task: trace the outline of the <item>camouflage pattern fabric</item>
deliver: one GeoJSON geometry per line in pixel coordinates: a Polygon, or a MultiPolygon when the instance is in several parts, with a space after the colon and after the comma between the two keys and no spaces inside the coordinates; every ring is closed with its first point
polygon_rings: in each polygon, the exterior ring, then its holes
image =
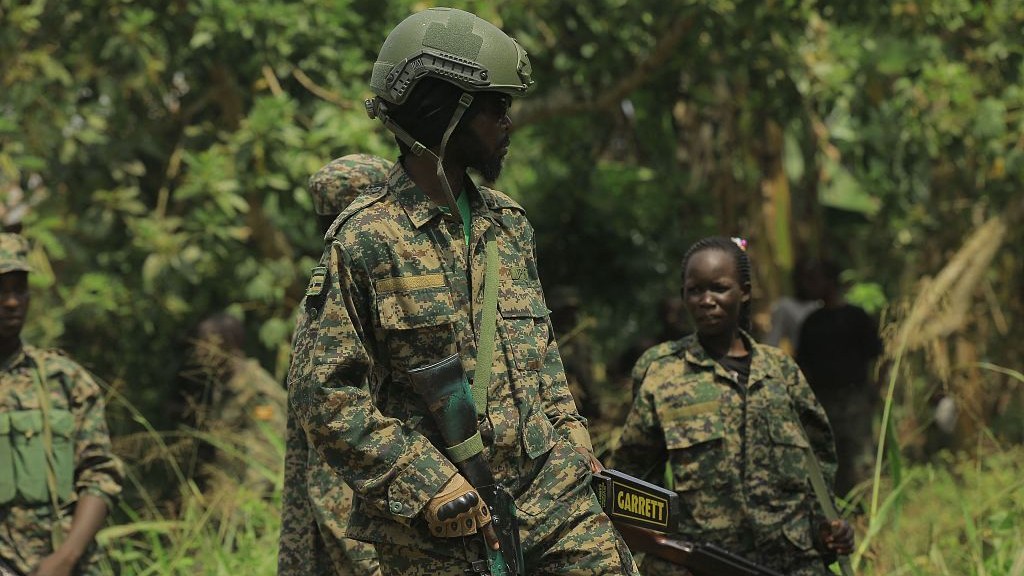
{"type": "Polygon", "coordinates": [[[351,154],[333,160],[310,177],[308,185],[313,201],[315,210],[318,215],[337,215],[355,199],[359,192],[369,184],[385,180],[392,165],[390,161],[368,154],[351,154]]]}
{"type": "MultiPolygon", "coordinates": [[[[50,505],[23,505],[16,501],[0,507],[0,558],[23,574],[29,574],[41,560],[52,553],[51,528],[54,522],[60,522],[66,533],[70,528],[75,503],[81,495],[90,494],[104,499],[109,512],[113,507],[113,501],[121,492],[123,472],[121,463],[112,453],[104,412],[104,404],[100,388],[83,368],[59,352],[40,350],[26,344],[0,367],[0,412],[41,409],[40,402],[32,375],[37,364],[45,377],[49,391],[51,407],[55,410],[68,410],[74,415],[74,488],[70,500],[61,503],[61,517],[55,519],[50,505]]],[[[76,573],[90,575],[98,573],[99,567],[95,559],[96,551],[94,546],[79,562],[76,573]]]]}
{"type": "Polygon", "coordinates": [[[22,271],[27,272],[31,271],[28,261],[29,244],[25,238],[17,234],[7,233],[0,233],[0,274],[17,271],[22,271]]]}
{"type": "Polygon", "coordinates": [[[661,358],[678,353],[682,348],[682,340],[663,342],[652,347],[643,352],[636,362],[631,372],[632,389],[633,397],[636,397],[651,365],[661,358]]]}
{"type": "MultiPolygon", "coordinates": [[[[346,538],[345,533],[352,507],[353,493],[341,477],[323,461],[315,450],[310,450],[306,435],[289,408],[288,413],[280,546],[278,576],[378,576],[380,572],[373,544],[346,538]]],[[[364,154],[352,154],[334,160],[322,168],[309,179],[309,186],[317,213],[323,215],[337,214],[354,199],[360,190],[370,183],[385,180],[392,163],[384,159],[364,154]]],[[[303,350],[293,349],[289,372],[296,376],[311,360],[308,348],[303,350]]],[[[302,304],[300,310],[293,344],[308,328],[309,319],[302,304]]]]}
{"type": "MultiPolygon", "coordinates": [[[[346,538],[345,533],[353,502],[353,492],[338,474],[326,464],[315,450],[310,451],[305,432],[296,422],[293,411],[288,412],[285,465],[285,476],[282,500],[282,524],[279,551],[278,576],[375,576],[380,574],[377,558],[372,544],[346,538]]],[[[293,366],[302,360],[293,356],[293,366]]],[[[304,324],[303,315],[300,319],[300,330],[304,324]]]]}
{"type": "MultiPolygon", "coordinates": [[[[746,389],[741,389],[735,377],[708,356],[694,335],[644,356],[649,364],[612,461],[617,470],[658,481],[667,460],[671,465],[675,491],[679,492],[682,514],[678,535],[685,539],[712,543],[791,576],[820,576],[827,573],[816,534],[818,524],[824,520],[810,486],[804,464],[804,450],[808,443],[796,419],[805,427],[830,485],[834,480],[836,458],[830,427],[824,412],[793,360],[781,350],[752,342],[751,372],[746,389]]],[[[687,574],[682,568],[649,557],[643,565],[646,576],[687,574]]]]}
{"type": "MultiPolygon", "coordinates": [[[[576,411],[555,345],[534,258],[534,236],[521,207],[504,194],[481,187],[468,188],[472,215],[471,243],[467,251],[460,222],[442,217],[442,211],[415,185],[400,165],[394,166],[386,182],[369,187],[338,218],[328,235],[329,243],[310,284],[305,303],[306,327],[296,330],[295,357],[310,356],[313,362],[298,367],[289,377],[289,403],[311,446],[352,486],[357,495],[347,535],[376,544],[379,550],[396,546],[413,549],[435,557],[461,558],[465,548],[456,539],[432,538],[419,514],[428,500],[455,474],[455,467],[437,447],[443,445],[440,433],[410,384],[406,371],[458,352],[468,373],[473,374],[477,350],[476,331],[483,313],[484,233],[493,230],[500,256],[499,309],[492,380],[488,391],[487,414],[480,425],[487,459],[497,480],[514,495],[523,514],[542,513],[560,487],[539,471],[552,447],[590,446],[584,420],[576,411]]],[[[550,564],[549,574],[572,574],[581,554],[613,558],[588,574],[632,574],[636,567],[615,536],[579,542],[576,555],[564,555],[561,567],[550,564]]],[[[552,534],[532,535],[528,525],[523,532],[528,558],[545,558],[544,549],[555,544],[575,523],[604,522],[591,492],[580,489],[591,504],[580,518],[548,514],[552,534]]],[[[395,570],[384,560],[381,571],[395,570]]],[[[575,473],[577,483],[587,479],[575,473]]]]}
{"type": "MultiPolygon", "coordinates": [[[[542,463],[528,492],[545,490],[537,494],[524,494],[520,501],[533,500],[532,504],[519,506],[517,515],[523,540],[527,573],[532,576],[554,575],[569,576],[586,576],[604,574],[630,574],[612,567],[629,565],[630,553],[606,516],[601,512],[590,488],[590,463],[567,443],[558,442],[542,463]]],[[[468,563],[479,558],[478,538],[470,537],[457,544],[458,555],[438,554],[412,547],[379,543],[378,548],[385,576],[465,576],[468,563]]]]}

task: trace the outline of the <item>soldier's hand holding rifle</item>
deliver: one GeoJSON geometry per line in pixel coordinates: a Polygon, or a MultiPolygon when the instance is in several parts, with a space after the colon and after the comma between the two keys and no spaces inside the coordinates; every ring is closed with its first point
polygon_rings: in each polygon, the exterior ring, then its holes
{"type": "Polygon", "coordinates": [[[490,547],[494,550],[499,550],[499,541],[491,523],[491,516],[488,506],[469,482],[460,474],[455,474],[440,491],[427,502],[423,514],[432,535],[440,537],[460,537],[476,534],[479,528],[490,547]]]}

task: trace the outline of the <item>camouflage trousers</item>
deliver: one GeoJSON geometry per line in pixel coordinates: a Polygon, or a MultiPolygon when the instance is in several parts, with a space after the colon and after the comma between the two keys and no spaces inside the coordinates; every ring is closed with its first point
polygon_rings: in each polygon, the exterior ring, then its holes
{"type": "MultiPolygon", "coordinates": [[[[566,443],[558,442],[551,452],[528,492],[517,499],[519,528],[525,563],[525,573],[532,576],[640,576],[631,555],[623,540],[601,509],[590,486],[589,464],[566,443]],[[545,491],[545,497],[541,498],[528,493],[535,490],[545,491]]],[[[479,535],[467,539],[451,538],[453,548],[459,551],[452,555],[442,555],[431,551],[384,543],[375,543],[383,576],[465,576],[470,563],[480,558],[479,535]]]]}

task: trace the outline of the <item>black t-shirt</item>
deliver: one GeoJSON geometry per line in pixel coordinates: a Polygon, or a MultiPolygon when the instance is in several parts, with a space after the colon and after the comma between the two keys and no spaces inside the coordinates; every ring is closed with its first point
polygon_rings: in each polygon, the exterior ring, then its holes
{"type": "Polygon", "coordinates": [[[734,373],[737,381],[742,388],[745,388],[748,382],[751,370],[752,354],[749,353],[742,357],[733,357],[726,355],[715,359],[726,371],[734,373]]]}
{"type": "Polygon", "coordinates": [[[836,308],[822,308],[809,315],[802,326],[796,360],[818,398],[840,394],[845,389],[862,387],[868,383],[870,362],[881,353],[881,342],[874,322],[862,308],[847,304],[836,308]]]}

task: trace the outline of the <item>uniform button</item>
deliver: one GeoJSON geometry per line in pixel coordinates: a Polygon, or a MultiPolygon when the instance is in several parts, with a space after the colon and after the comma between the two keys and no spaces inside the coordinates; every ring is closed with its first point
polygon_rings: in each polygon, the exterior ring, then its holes
{"type": "Polygon", "coordinates": [[[33,434],[33,430],[29,429],[31,430],[27,430],[24,432],[26,439],[28,439],[32,438],[33,434]]]}
{"type": "Polygon", "coordinates": [[[394,501],[390,503],[389,509],[392,513],[397,514],[401,512],[404,506],[399,502],[394,501]]]}

